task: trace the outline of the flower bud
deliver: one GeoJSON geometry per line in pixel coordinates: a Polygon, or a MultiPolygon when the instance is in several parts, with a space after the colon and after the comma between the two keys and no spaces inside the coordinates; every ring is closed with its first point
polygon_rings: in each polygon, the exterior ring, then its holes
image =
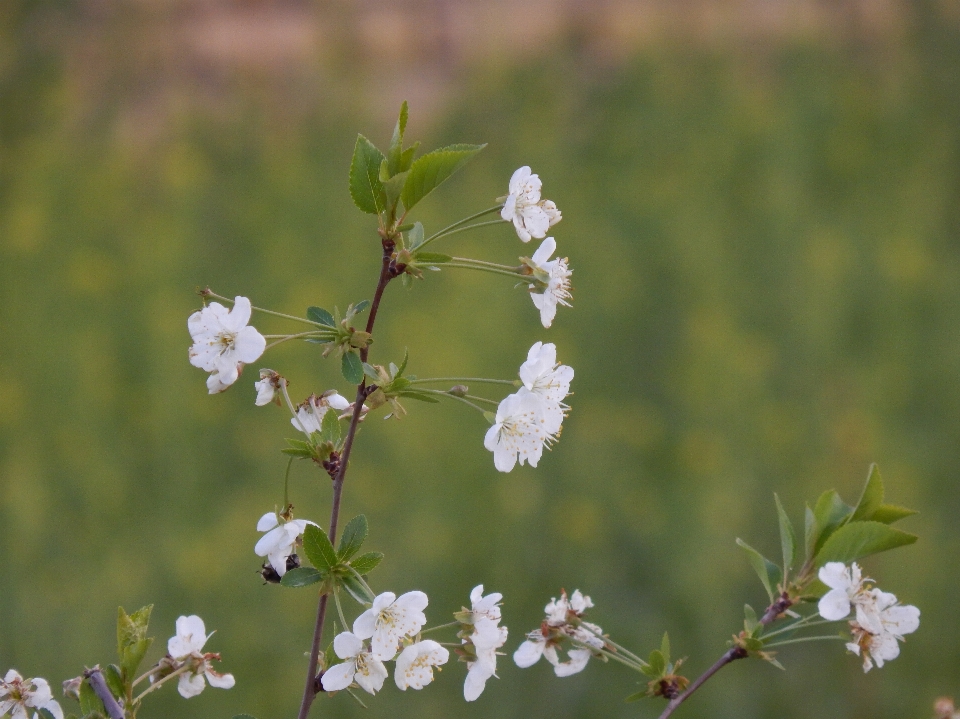
{"type": "Polygon", "coordinates": [[[463,397],[466,396],[469,390],[468,386],[460,384],[452,387],[447,391],[448,394],[459,397],[463,397]]]}

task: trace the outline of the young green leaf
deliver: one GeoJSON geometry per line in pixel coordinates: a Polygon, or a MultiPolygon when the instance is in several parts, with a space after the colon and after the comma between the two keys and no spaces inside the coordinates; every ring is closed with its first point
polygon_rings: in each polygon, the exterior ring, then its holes
{"type": "Polygon", "coordinates": [[[913,510],[895,505],[885,504],[877,508],[871,519],[886,524],[891,524],[903,518],[917,514],[917,510],[913,510]]]}
{"type": "Polygon", "coordinates": [[[388,166],[388,172],[391,177],[401,171],[400,166],[403,147],[403,139],[408,119],[408,105],[405,99],[401,106],[398,119],[387,154],[388,166]]]}
{"type": "Polygon", "coordinates": [[[777,587],[781,580],[781,571],[779,567],[767,559],[755,549],[738,538],[736,542],[746,553],[751,564],[761,581],[772,603],[776,593],[777,587]]]}
{"type": "Polygon", "coordinates": [[[341,365],[341,369],[344,377],[350,384],[359,385],[363,380],[363,370],[362,363],[359,356],[354,351],[348,351],[343,354],[341,365]]]}
{"type": "Polygon", "coordinates": [[[402,375],[405,370],[407,366],[409,357],[409,353],[408,348],[405,348],[404,358],[398,368],[397,375],[402,375]]]}
{"type": "Polygon", "coordinates": [[[57,719],[48,709],[43,708],[39,708],[37,711],[41,719],[57,719]]]}
{"type": "Polygon", "coordinates": [[[748,633],[752,633],[759,624],[756,612],[749,604],[744,604],[744,628],[748,633]]]}
{"type": "Polygon", "coordinates": [[[458,144],[430,152],[413,162],[401,195],[401,199],[406,210],[410,210],[428,194],[448,178],[481,150],[486,145],[476,145],[458,144]]]}
{"type": "Polygon", "coordinates": [[[793,566],[795,559],[796,536],[791,522],[783,507],[779,497],[775,494],[774,496],[778,514],[783,562],[784,577],[788,576],[790,570],[793,566]]]}
{"type": "Polygon", "coordinates": [[[412,252],[424,242],[425,238],[424,227],[420,222],[416,222],[407,234],[407,248],[412,252]]]}
{"type": "Polygon", "coordinates": [[[353,518],[346,526],[339,542],[337,553],[340,562],[346,562],[355,555],[362,545],[366,538],[368,533],[368,524],[365,515],[361,514],[353,518]]]}
{"type": "Polygon", "coordinates": [[[335,328],[335,322],[333,317],[327,310],[315,306],[307,307],[307,318],[312,321],[326,326],[331,328],[335,328]]]}
{"type": "Polygon", "coordinates": [[[353,307],[353,314],[354,316],[361,313],[367,309],[370,305],[372,301],[364,299],[356,303],[353,307]]]}
{"type": "Polygon", "coordinates": [[[124,682],[121,676],[121,670],[116,664],[109,664],[102,672],[105,682],[113,695],[119,699],[125,697],[125,687],[124,682]]]}
{"type": "Polygon", "coordinates": [[[416,264],[425,265],[436,265],[446,263],[452,261],[452,256],[440,253],[422,252],[418,252],[414,254],[413,259],[416,264]]]}
{"type": "Polygon", "coordinates": [[[810,561],[814,555],[814,549],[818,532],[817,524],[815,514],[808,504],[805,507],[805,560],[810,561]]]}
{"type": "Polygon", "coordinates": [[[667,632],[665,632],[661,642],[660,652],[663,656],[666,664],[669,665],[670,663],[670,653],[671,655],[669,637],[667,632]]]}
{"type": "Polygon", "coordinates": [[[308,559],[314,567],[322,572],[326,572],[338,564],[337,555],[327,535],[315,525],[308,524],[303,535],[303,548],[308,559]]]}
{"type": "Polygon", "coordinates": [[[836,529],[846,522],[852,512],[853,508],[843,502],[835,490],[828,490],[821,495],[816,504],[813,511],[816,519],[817,535],[814,542],[814,554],[818,553],[825,542],[836,529]]]}
{"type": "Polygon", "coordinates": [[[875,512],[883,505],[884,495],[884,488],[878,467],[875,463],[870,465],[867,480],[860,498],[853,513],[848,521],[852,522],[862,520],[871,520],[875,512]]]}
{"type": "Polygon", "coordinates": [[[338,417],[338,412],[332,409],[325,412],[321,421],[321,441],[332,443],[335,447],[338,446],[341,439],[341,426],[338,417]]]}
{"type": "Polygon", "coordinates": [[[340,584],[359,604],[368,604],[373,601],[374,597],[370,594],[359,579],[351,573],[340,578],[340,584]]]}
{"type": "Polygon", "coordinates": [[[410,172],[401,172],[382,182],[384,193],[386,208],[391,214],[391,217],[395,217],[396,210],[400,196],[408,176],[410,172]]]}
{"type": "Polygon", "coordinates": [[[428,403],[439,403],[439,400],[433,395],[423,393],[416,391],[409,390],[401,392],[400,396],[428,403]]]}
{"type": "Polygon", "coordinates": [[[660,677],[664,675],[666,668],[666,660],[662,653],[658,650],[651,651],[648,661],[649,667],[642,670],[649,676],[656,677],[660,677]]]}
{"type": "Polygon", "coordinates": [[[919,537],[875,521],[860,521],[850,523],[836,530],[824,544],[816,556],[817,566],[821,566],[827,562],[834,561],[846,563],[871,555],[916,542],[919,537]]]}
{"type": "Polygon", "coordinates": [[[368,140],[362,135],[358,135],[350,170],[349,181],[351,195],[356,205],[361,211],[372,214],[378,214],[386,209],[386,200],[382,183],[379,178],[379,168],[384,159],[383,154],[368,140]]]}
{"type": "Polygon", "coordinates": [[[312,567],[300,567],[289,570],[285,573],[280,582],[281,586],[295,588],[307,586],[319,582],[323,577],[320,571],[312,567]]]}
{"type": "Polygon", "coordinates": [[[384,555],[379,552],[368,552],[354,559],[349,564],[361,575],[367,575],[377,567],[382,560],[384,555]]]}
{"type": "Polygon", "coordinates": [[[104,710],[104,705],[90,685],[89,680],[85,679],[81,684],[79,690],[79,699],[82,715],[88,715],[94,712],[98,712],[102,713],[104,710]]]}

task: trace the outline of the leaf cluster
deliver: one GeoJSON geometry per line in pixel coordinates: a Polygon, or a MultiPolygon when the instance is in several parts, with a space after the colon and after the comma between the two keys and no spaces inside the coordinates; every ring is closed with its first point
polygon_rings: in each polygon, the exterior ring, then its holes
{"type": "Polygon", "coordinates": [[[320,592],[324,594],[336,592],[342,588],[361,604],[368,604],[374,597],[363,577],[376,568],[384,557],[381,552],[369,552],[356,556],[368,534],[368,524],[365,515],[359,515],[347,523],[336,550],[325,532],[314,525],[307,525],[303,539],[303,552],[312,566],[293,569],[284,574],[280,584],[287,587],[303,587],[321,582],[320,592]]]}
{"type": "Polygon", "coordinates": [[[360,384],[363,376],[358,351],[367,348],[372,342],[371,334],[351,326],[354,318],[368,308],[371,304],[369,300],[363,300],[357,303],[349,305],[344,316],[340,315],[339,309],[335,306],[333,313],[320,307],[312,306],[307,308],[307,318],[320,327],[321,336],[308,338],[308,342],[327,345],[323,352],[324,358],[335,352],[341,357],[341,370],[345,379],[352,384],[360,384]]]}
{"type": "Polygon", "coordinates": [[[436,403],[440,401],[430,394],[416,389],[411,382],[416,379],[416,375],[404,376],[410,354],[405,350],[404,358],[399,366],[392,362],[386,367],[379,365],[363,364],[363,371],[372,381],[376,386],[376,390],[367,397],[366,404],[370,409],[374,409],[384,404],[390,404],[392,411],[387,418],[392,416],[399,419],[407,414],[406,410],[398,399],[402,397],[429,403],[436,403]]]}

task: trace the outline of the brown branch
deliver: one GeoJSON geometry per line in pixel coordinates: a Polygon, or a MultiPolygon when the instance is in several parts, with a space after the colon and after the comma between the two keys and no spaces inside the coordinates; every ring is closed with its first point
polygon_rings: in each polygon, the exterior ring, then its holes
{"type": "MultiPolygon", "coordinates": [[[[728,664],[748,656],[747,650],[739,646],[735,646],[726,651],[712,666],[690,685],[688,689],[670,701],[658,719],[668,719],[678,707],[721,669],[728,664]]],[[[767,626],[777,620],[793,603],[788,594],[784,592],[779,599],[768,607],[759,622],[762,626],[767,626]]]]}
{"type": "Polygon", "coordinates": [[[107,686],[99,665],[87,670],[83,673],[95,693],[102,702],[107,713],[111,719],[124,719],[124,712],[112,694],[107,686]]]}
{"type": "MultiPolygon", "coordinates": [[[[364,401],[368,397],[365,377],[358,386],[349,428],[340,457],[338,470],[333,479],[332,486],[333,495],[328,536],[332,545],[336,546],[336,537],[338,525],[343,484],[364,401]]],[[[318,661],[328,600],[328,594],[322,594],[319,600],[317,616],[308,666],[307,678],[298,719],[307,719],[313,702],[322,688],[318,671],[318,661]]],[[[387,283],[397,275],[391,268],[391,259],[395,245],[393,240],[384,238],[382,242],[383,252],[380,275],[370,310],[365,332],[372,334],[378,309],[387,283]]],[[[359,350],[361,361],[366,362],[369,348],[365,347],[359,350]]]]}

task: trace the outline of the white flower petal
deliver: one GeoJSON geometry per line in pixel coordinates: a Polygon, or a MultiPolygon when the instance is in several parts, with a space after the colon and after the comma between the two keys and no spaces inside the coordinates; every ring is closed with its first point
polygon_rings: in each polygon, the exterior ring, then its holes
{"type": "Polygon", "coordinates": [[[321,684],[324,690],[329,692],[342,690],[347,688],[353,683],[356,670],[356,661],[351,659],[350,661],[334,665],[325,671],[321,678],[321,684]]]}

